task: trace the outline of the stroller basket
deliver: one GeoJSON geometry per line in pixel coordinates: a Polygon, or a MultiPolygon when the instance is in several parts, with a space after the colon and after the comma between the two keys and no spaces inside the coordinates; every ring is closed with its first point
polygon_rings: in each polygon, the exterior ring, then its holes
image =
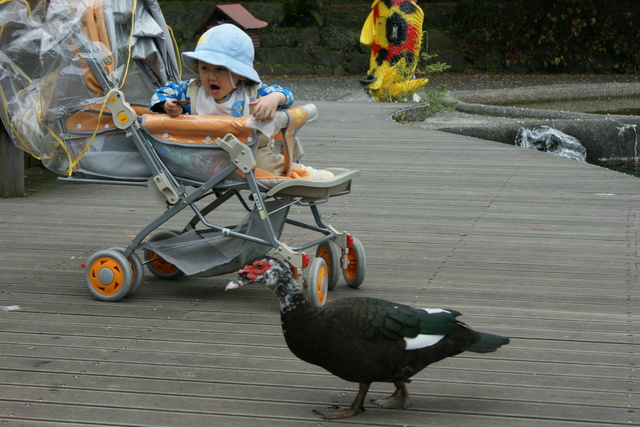
{"type": "Polygon", "coordinates": [[[116,301],[134,294],[144,281],[143,266],[160,279],[174,279],[184,275],[210,276],[231,273],[257,257],[269,253],[287,262],[301,283],[306,283],[310,302],[322,306],[328,290],[337,284],[341,271],[348,286],[357,287],[363,282],[366,262],[362,245],[356,238],[325,223],[319,208],[333,197],[350,194],[352,181],[360,171],[340,168],[327,168],[335,177],[322,181],[313,180],[297,163],[303,153],[298,134],[304,124],[315,121],[319,113],[313,104],[277,111],[272,121],[257,121],[250,116],[241,117],[189,116],[172,117],[150,113],[145,105],[155,89],[168,81],[180,81],[179,55],[156,0],[51,0],[38,2],[32,10],[26,0],[11,0],[0,3],[0,93],[4,107],[0,112],[4,124],[15,145],[39,159],[49,169],[61,175],[61,181],[147,186],[164,210],[124,247],[99,250],[88,258],[84,272],[85,284],[92,295],[102,301],[116,301]],[[270,171],[257,168],[258,147],[265,142],[275,145],[284,160],[284,171],[270,171]],[[292,206],[308,207],[312,221],[292,218],[292,206]],[[188,220],[178,229],[167,229],[169,220],[182,220],[186,212],[188,220]],[[290,244],[280,240],[288,229],[293,231],[290,244]],[[315,247],[315,258],[306,252],[315,247]],[[240,220],[227,213],[238,212],[240,220]]]}

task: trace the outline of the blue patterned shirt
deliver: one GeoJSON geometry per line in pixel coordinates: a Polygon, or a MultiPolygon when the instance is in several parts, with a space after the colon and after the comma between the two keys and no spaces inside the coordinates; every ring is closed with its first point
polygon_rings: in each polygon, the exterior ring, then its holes
{"type": "MultiPolygon", "coordinates": [[[[187,95],[189,84],[194,80],[186,80],[178,83],[169,82],[164,86],[155,91],[150,100],[149,107],[150,110],[157,113],[165,113],[161,105],[168,99],[173,99],[181,101],[191,101],[187,95]]],[[[261,84],[258,89],[258,97],[262,97],[274,92],[279,92],[284,94],[286,98],[285,104],[278,108],[285,108],[290,107],[294,101],[294,94],[290,89],[274,85],[261,84]]],[[[188,114],[191,114],[191,105],[183,106],[183,111],[188,114]]],[[[242,110],[239,110],[238,114],[242,116],[242,110]]],[[[237,113],[234,110],[233,115],[237,113]]]]}

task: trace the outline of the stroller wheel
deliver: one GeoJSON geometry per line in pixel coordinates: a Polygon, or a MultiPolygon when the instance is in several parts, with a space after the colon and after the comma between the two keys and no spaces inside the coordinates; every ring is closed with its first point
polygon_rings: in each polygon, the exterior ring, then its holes
{"type": "Polygon", "coordinates": [[[85,282],[90,292],[98,299],[104,301],[117,301],[127,296],[131,289],[133,282],[133,270],[131,262],[115,249],[109,249],[96,252],[90,257],[86,264],[85,273],[85,282]]]}
{"type": "Polygon", "coordinates": [[[307,283],[308,300],[313,305],[319,307],[323,306],[325,304],[328,290],[328,276],[329,274],[327,266],[323,258],[315,258],[310,266],[309,275],[307,283]]]}
{"type": "Polygon", "coordinates": [[[366,261],[364,249],[360,241],[354,237],[352,246],[349,248],[348,259],[349,264],[343,270],[343,275],[348,286],[352,288],[356,288],[360,286],[365,279],[366,261]]]}
{"type": "MultiPolygon", "coordinates": [[[[162,258],[158,254],[151,250],[145,250],[144,257],[147,267],[152,274],[159,278],[166,279],[175,279],[185,275],[178,267],[162,258]]],[[[152,236],[149,240],[150,242],[164,240],[174,237],[180,233],[173,231],[166,231],[164,232],[160,232],[152,236]]]]}
{"type": "Polygon", "coordinates": [[[337,285],[340,275],[340,251],[337,245],[329,240],[318,245],[316,253],[316,257],[322,258],[325,261],[328,271],[327,285],[329,290],[333,289],[337,285]]]}
{"type": "MultiPolygon", "coordinates": [[[[131,265],[132,269],[133,276],[131,288],[127,296],[133,295],[139,288],[142,282],[144,276],[144,272],[143,265],[138,255],[134,251],[128,259],[131,265]]],[[[125,249],[120,247],[115,247],[110,249],[112,249],[124,254],[125,249]]]]}

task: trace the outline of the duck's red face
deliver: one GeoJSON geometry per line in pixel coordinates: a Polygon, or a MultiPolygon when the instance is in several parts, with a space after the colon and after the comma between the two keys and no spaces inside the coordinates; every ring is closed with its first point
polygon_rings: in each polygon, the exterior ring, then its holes
{"type": "Polygon", "coordinates": [[[271,263],[265,260],[260,260],[244,267],[238,271],[240,278],[229,283],[225,289],[226,290],[236,289],[245,285],[256,282],[255,281],[259,275],[264,273],[272,268],[271,263]]]}
{"type": "Polygon", "coordinates": [[[257,277],[259,275],[269,270],[273,266],[267,261],[263,260],[259,260],[250,265],[245,266],[244,268],[238,271],[239,275],[247,278],[253,282],[257,277]]]}

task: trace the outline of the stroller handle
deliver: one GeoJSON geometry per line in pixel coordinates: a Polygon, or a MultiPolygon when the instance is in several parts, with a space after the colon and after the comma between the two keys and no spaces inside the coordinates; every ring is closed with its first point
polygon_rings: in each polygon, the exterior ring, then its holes
{"type": "Polygon", "coordinates": [[[296,116],[296,111],[300,112],[300,109],[304,109],[306,112],[306,123],[312,122],[316,120],[318,116],[318,111],[317,107],[313,104],[304,104],[306,105],[295,107],[291,107],[284,109],[276,111],[274,118],[273,123],[276,129],[284,129],[290,126],[293,123],[291,123],[296,116]]]}
{"type": "Polygon", "coordinates": [[[307,111],[308,116],[307,121],[307,122],[311,122],[315,121],[318,117],[318,110],[316,105],[314,104],[307,104],[303,106],[307,111]]]}

